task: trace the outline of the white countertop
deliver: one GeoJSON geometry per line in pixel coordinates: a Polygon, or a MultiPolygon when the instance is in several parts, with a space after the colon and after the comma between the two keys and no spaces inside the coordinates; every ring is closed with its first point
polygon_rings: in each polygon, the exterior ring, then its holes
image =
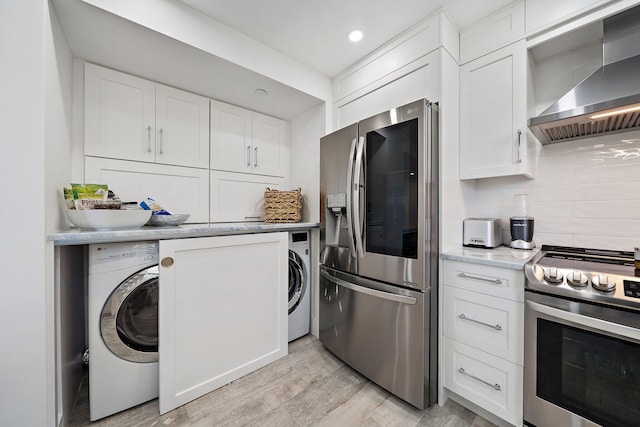
{"type": "Polygon", "coordinates": [[[496,248],[490,249],[463,247],[445,252],[441,254],[441,258],[452,260],[475,263],[513,269],[522,270],[525,263],[529,261],[532,257],[538,253],[539,247],[532,250],[513,249],[506,246],[500,246],[496,248]]]}
{"type": "Polygon", "coordinates": [[[318,228],[319,223],[305,223],[269,224],[258,222],[248,222],[246,223],[221,223],[185,224],[178,226],[170,226],[160,227],[146,226],[137,228],[114,230],[82,230],[73,228],[68,230],[59,231],[48,235],[47,239],[54,242],[55,246],[78,245],[97,243],[152,240],[160,240],[181,238],[206,237],[224,235],[303,230],[318,228]]]}

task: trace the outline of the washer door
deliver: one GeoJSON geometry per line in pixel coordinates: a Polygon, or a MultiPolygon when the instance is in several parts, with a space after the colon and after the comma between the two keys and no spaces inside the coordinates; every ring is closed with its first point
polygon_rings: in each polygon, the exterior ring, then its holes
{"type": "Polygon", "coordinates": [[[306,290],[307,285],[306,281],[305,266],[299,255],[293,251],[289,250],[289,271],[288,276],[289,280],[288,291],[288,313],[291,314],[299,304],[306,290]]]}
{"type": "Polygon", "coordinates": [[[115,289],[108,298],[102,310],[100,321],[100,327],[102,338],[106,346],[117,356],[123,359],[134,362],[158,362],[158,283],[159,271],[157,265],[144,269],[132,275],[115,289]]]}

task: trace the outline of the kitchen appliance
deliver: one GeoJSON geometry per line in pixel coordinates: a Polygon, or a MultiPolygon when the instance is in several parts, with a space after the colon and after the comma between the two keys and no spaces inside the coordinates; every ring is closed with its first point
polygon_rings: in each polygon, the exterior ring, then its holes
{"type": "Polygon", "coordinates": [[[311,308],[310,285],[310,256],[309,235],[309,231],[289,232],[288,291],[288,341],[290,342],[309,333],[310,329],[311,308]]]}
{"type": "Polygon", "coordinates": [[[510,228],[511,236],[510,247],[518,249],[525,249],[530,250],[535,248],[535,242],[533,241],[534,225],[534,218],[530,216],[529,198],[527,194],[515,194],[513,201],[513,211],[514,215],[510,218],[510,228]]]}
{"type": "Polygon", "coordinates": [[[373,381],[416,407],[423,408],[435,403],[437,395],[437,308],[439,195],[438,190],[438,106],[422,99],[366,119],[321,138],[321,191],[319,329],[320,339],[324,346],[352,367],[373,381]]]}
{"type": "Polygon", "coordinates": [[[493,248],[502,244],[502,230],[499,218],[467,218],[463,220],[463,246],[493,248]]]}
{"type": "Polygon", "coordinates": [[[622,131],[640,127],[640,5],[606,19],[603,24],[603,66],[580,83],[539,115],[529,120],[529,128],[542,144],[550,144],[610,132],[622,131]]]}
{"type": "Polygon", "coordinates": [[[634,258],[632,252],[551,246],[542,246],[541,251],[525,265],[525,341],[524,414],[525,424],[537,426],[624,426],[637,425],[640,414],[640,277],[634,277],[634,258]]]}
{"type": "Polygon", "coordinates": [[[158,356],[158,242],[130,242],[126,243],[95,244],[89,246],[88,303],[89,377],[89,393],[90,419],[94,421],[158,397],[159,391],[158,356]]]}

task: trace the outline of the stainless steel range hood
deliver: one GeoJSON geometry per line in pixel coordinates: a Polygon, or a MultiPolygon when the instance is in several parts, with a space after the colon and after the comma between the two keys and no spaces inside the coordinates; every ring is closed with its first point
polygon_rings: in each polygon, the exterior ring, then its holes
{"type": "Polygon", "coordinates": [[[543,145],[606,133],[622,131],[640,127],[640,5],[606,19],[603,28],[603,66],[579,84],[538,116],[529,120],[529,127],[543,145]]]}

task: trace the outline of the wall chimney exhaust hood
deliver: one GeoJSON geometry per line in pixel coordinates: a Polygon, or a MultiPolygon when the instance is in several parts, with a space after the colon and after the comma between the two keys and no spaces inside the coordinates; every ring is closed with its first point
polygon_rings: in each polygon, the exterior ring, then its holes
{"type": "Polygon", "coordinates": [[[640,128],[640,5],[606,19],[603,24],[603,66],[580,83],[538,116],[529,120],[529,128],[543,145],[571,140],[605,133],[616,132],[640,128]]]}

